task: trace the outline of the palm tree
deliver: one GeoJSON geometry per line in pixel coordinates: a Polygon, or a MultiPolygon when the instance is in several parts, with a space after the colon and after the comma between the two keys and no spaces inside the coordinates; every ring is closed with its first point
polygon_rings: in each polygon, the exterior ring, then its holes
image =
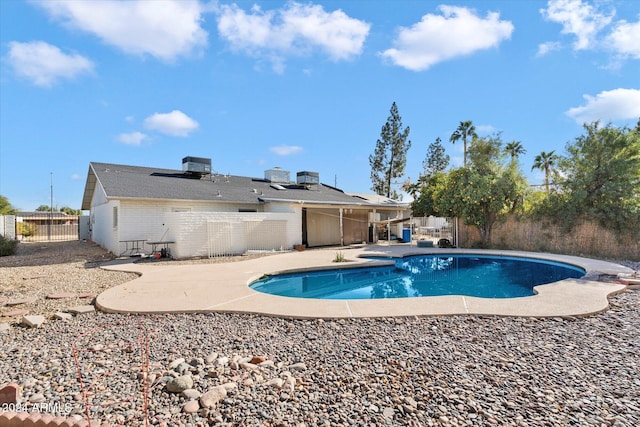
{"type": "Polygon", "coordinates": [[[510,155],[512,163],[518,157],[526,153],[526,151],[522,145],[520,141],[512,141],[505,146],[505,152],[509,155],[510,155]]]}
{"type": "Polygon", "coordinates": [[[549,194],[549,179],[550,173],[555,164],[558,157],[554,154],[555,150],[548,152],[543,151],[535,157],[533,166],[531,170],[535,169],[539,169],[545,171],[545,185],[547,194],[549,194]]]}
{"type": "Polygon", "coordinates": [[[478,137],[475,127],[470,119],[466,121],[461,121],[458,127],[450,137],[450,142],[454,143],[459,140],[462,139],[464,146],[463,145],[464,153],[464,161],[463,163],[466,168],[467,158],[467,138],[472,136],[472,140],[478,137]]]}

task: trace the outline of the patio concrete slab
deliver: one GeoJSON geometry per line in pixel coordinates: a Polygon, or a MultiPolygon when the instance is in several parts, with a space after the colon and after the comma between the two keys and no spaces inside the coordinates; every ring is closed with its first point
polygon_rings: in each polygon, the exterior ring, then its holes
{"type": "Polygon", "coordinates": [[[421,254],[477,254],[533,257],[570,263],[587,269],[587,277],[595,277],[599,274],[631,273],[631,269],[615,264],[585,258],[526,252],[421,248],[409,245],[370,245],[356,248],[312,250],[293,252],[227,263],[181,265],[123,262],[108,263],[101,268],[140,273],[140,278],[105,291],[96,298],[96,306],[103,311],[126,313],[245,312],[296,318],[339,318],[478,314],[483,315],[552,317],[585,315],[602,311],[608,307],[607,295],[624,290],[624,285],[585,280],[567,280],[537,287],[537,295],[519,298],[498,299],[452,296],[366,300],[325,300],[274,296],[252,290],[248,285],[266,274],[332,268],[345,268],[384,263],[389,261],[372,261],[361,256],[401,256],[421,254]],[[332,263],[337,251],[341,251],[349,262],[332,263]]]}

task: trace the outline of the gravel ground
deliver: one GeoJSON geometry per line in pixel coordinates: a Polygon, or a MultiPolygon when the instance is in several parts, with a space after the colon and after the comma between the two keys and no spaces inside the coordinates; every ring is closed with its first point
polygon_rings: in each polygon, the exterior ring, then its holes
{"type": "MultiPolygon", "coordinates": [[[[38,410],[60,414],[89,414],[92,418],[130,426],[144,425],[146,416],[152,425],[181,426],[231,425],[251,426],[422,425],[567,425],[640,426],[640,291],[627,291],[610,298],[612,309],[591,317],[542,319],[465,316],[392,319],[294,320],[242,314],[217,314],[134,316],[94,313],[77,316],[68,321],[50,320],[37,329],[15,326],[0,334],[0,385],[14,381],[23,389],[20,410],[38,410]]],[[[61,254],[73,254],[67,245],[47,244],[48,249],[0,260],[0,297],[45,295],[52,285],[69,292],[96,291],[130,280],[132,276],[91,268],[108,255],[89,243],[67,244],[81,249],[68,261],[61,254]]],[[[30,310],[50,304],[40,297],[30,310]]],[[[629,267],[640,269],[639,263],[623,262],[629,267]]]]}
{"type": "MultiPolygon", "coordinates": [[[[0,319],[7,313],[17,310],[27,310],[29,314],[41,314],[51,319],[55,312],[67,310],[67,308],[91,303],[92,297],[109,288],[129,281],[137,277],[135,274],[102,270],[98,268],[101,263],[113,259],[113,255],[91,242],[70,241],[45,243],[33,242],[19,243],[18,252],[15,256],[0,257],[0,319]],[[48,299],[46,296],[63,292],[90,295],[84,298],[48,299]],[[27,299],[34,301],[10,307],[3,305],[1,299],[6,303],[27,299]]],[[[21,316],[12,316],[1,321],[15,323],[20,321],[21,316]]]]}

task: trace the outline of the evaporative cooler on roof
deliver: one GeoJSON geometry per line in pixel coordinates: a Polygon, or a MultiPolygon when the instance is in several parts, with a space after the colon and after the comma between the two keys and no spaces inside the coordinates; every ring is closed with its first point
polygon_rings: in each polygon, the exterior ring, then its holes
{"type": "Polygon", "coordinates": [[[197,175],[203,175],[211,173],[211,158],[204,158],[188,156],[182,159],[182,168],[183,172],[190,174],[197,175]]]}
{"type": "Polygon", "coordinates": [[[308,189],[312,189],[317,190],[319,186],[319,172],[302,171],[297,173],[297,184],[305,186],[308,189]]]}
{"type": "Polygon", "coordinates": [[[270,183],[282,184],[286,184],[290,183],[290,172],[282,169],[278,167],[274,167],[274,168],[266,170],[264,176],[265,174],[265,180],[272,182],[270,183]]]}

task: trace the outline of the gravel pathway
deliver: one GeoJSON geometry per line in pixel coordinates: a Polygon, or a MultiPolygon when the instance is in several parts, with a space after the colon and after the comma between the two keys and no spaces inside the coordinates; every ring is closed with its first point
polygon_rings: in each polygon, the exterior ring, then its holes
{"type": "MultiPolygon", "coordinates": [[[[15,326],[0,335],[0,385],[15,381],[22,389],[22,410],[44,410],[58,414],[90,414],[92,418],[130,426],[143,425],[147,415],[151,425],[182,426],[231,425],[247,426],[426,425],[577,425],[640,426],[640,291],[630,291],[611,297],[612,309],[591,317],[542,319],[467,316],[390,319],[356,319],[329,321],[290,320],[253,315],[217,314],[138,316],[94,313],[79,315],[68,321],[50,320],[37,329],[15,326]]],[[[0,264],[2,276],[13,268],[0,264]]],[[[88,268],[97,275],[108,272],[88,268]]],[[[638,263],[624,263],[638,270],[638,263]]],[[[76,292],[74,285],[64,290],[76,292]]]]}

